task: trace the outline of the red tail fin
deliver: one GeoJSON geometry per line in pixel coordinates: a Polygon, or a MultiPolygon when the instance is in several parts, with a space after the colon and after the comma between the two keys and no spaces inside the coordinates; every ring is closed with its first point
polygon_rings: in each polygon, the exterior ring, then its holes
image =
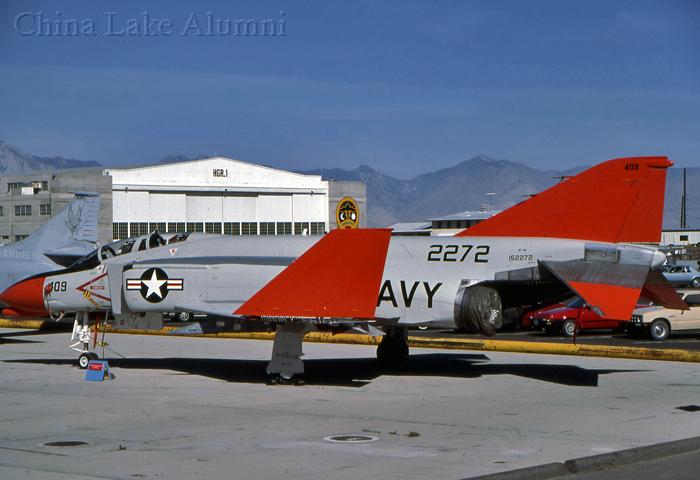
{"type": "Polygon", "coordinates": [[[512,207],[489,219],[461,232],[456,236],[495,236],[567,238],[611,242],[660,242],[665,187],[666,169],[674,164],[665,157],[631,157],[607,161],[582,172],[512,207]]]}

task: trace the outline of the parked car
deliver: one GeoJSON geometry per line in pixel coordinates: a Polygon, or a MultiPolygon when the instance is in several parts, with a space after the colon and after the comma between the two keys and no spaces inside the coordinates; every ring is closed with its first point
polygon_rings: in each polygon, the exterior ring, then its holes
{"type": "Polygon", "coordinates": [[[680,286],[690,286],[694,288],[700,288],[700,271],[695,267],[691,265],[670,265],[662,272],[664,276],[670,283],[680,286]]]}
{"type": "MultiPolygon", "coordinates": [[[[520,324],[520,328],[525,330],[529,329],[533,329],[533,320],[543,318],[545,312],[554,309],[566,306],[566,303],[557,303],[555,304],[547,305],[539,309],[530,311],[525,314],[521,317],[520,324]]],[[[567,303],[572,301],[572,298],[566,301],[567,303]]]]}
{"type": "Polygon", "coordinates": [[[556,304],[530,313],[524,317],[530,317],[523,320],[523,325],[530,324],[532,329],[537,330],[543,330],[549,333],[561,333],[565,336],[571,337],[575,334],[577,316],[579,319],[579,330],[600,329],[619,329],[627,327],[628,321],[615,320],[604,318],[599,315],[594,311],[584,306],[584,301],[577,297],[563,304],[556,304]]]}
{"type": "Polygon", "coordinates": [[[692,290],[682,290],[678,292],[684,300],[689,305],[689,310],[679,310],[669,309],[664,307],[654,306],[636,309],[633,313],[630,325],[630,329],[631,333],[638,332],[645,332],[652,340],[664,340],[674,331],[700,330],[700,293],[692,290]]]}

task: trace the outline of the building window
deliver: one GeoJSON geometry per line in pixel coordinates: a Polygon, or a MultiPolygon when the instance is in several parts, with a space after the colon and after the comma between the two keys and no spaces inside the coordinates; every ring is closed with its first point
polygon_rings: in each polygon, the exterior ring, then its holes
{"type": "Polygon", "coordinates": [[[7,192],[11,194],[20,194],[24,183],[20,182],[11,182],[7,184],[7,192]]]}
{"type": "Polygon", "coordinates": [[[30,216],[32,215],[31,206],[32,205],[16,205],[15,208],[15,216],[30,216]]]}
{"type": "Polygon", "coordinates": [[[14,236],[15,242],[18,242],[28,237],[28,235],[16,235],[14,236]]]}
{"type": "Polygon", "coordinates": [[[189,233],[203,233],[204,229],[204,225],[203,222],[187,222],[186,225],[186,232],[189,233]]]}
{"type": "Polygon", "coordinates": [[[313,235],[323,235],[325,232],[325,222],[311,222],[310,225],[310,234],[313,235]]]}
{"type": "Polygon", "coordinates": [[[310,230],[310,227],[309,222],[295,222],[294,225],[294,234],[297,235],[308,235],[310,230]]]}
{"type": "Polygon", "coordinates": [[[225,222],[224,225],[224,234],[227,235],[239,235],[241,234],[241,230],[240,223],[238,222],[225,222]]]}
{"type": "Polygon", "coordinates": [[[169,222],[167,225],[167,233],[184,233],[186,229],[185,228],[185,222],[169,222]]]}
{"type": "Polygon", "coordinates": [[[40,207],[40,215],[45,216],[50,216],[51,214],[51,205],[49,204],[41,204],[40,207]]]}
{"type": "Polygon", "coordinates": [[[33,193],[36,194],[42,191],[48,191],[48,181],[33,181],[31,182],[31,186],[33,189],[33,193]]]}
{"type": "Polygon", "coordinates": [[[275,233],[275,223],[273,222],[260,222],[260,235],[274,235],[275,233]]]}
{"type": "Polygon", "coordinates": [[[277,222],[277,234],[280,235],[288,235],[292,234],[292,226],[291,222],[277,222]]]}
{"type": "Polygon", "coordinates": [[[164,222],[151,222],[149,225],[149,232],[157,231],[163,234],[166,230],[166,223],[164,222]]]}
{"type": "Polygon", "coordinates": [[[687,235],[680,235],[680,241],[686,241],[687,243],[689,236],[687,235]]]}
{"type": "Polygon", "coordinates": [[[113,240],[119,240],[124,239],[128,237],[128,223],[124,222],[114,222],[113,225],[113,240]]]}
{"type": "Polygon", "coordinates": [[[220,222],[206,222],[204,232],[210,234],[221,234],[222,232],[222,227],[220,222]]]}
{"type": "Polygon", "coordinates": [[[242,222],[241,225],[241,234],[244,235],[257,235],[257,223],[255,222],[242,222]]]}
{"type": "Polygon", "coordinates": [[[135,222],[130,224],[130,236],[134,237],[137,236],[145,235],[149,233],[148,226],[148,222],[135,222]]]}

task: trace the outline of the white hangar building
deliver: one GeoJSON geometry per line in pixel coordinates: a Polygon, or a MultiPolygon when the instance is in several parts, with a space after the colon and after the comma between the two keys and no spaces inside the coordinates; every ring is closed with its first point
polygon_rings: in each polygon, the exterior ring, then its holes
{"type": "Polygon", "coordinates": [[[360,215],[360,226],[367,226],[366,187],[363,182],[325,180],[319,175],[300,174],[222,157],[133,168],[90,168],[67,170],[41,171],[4,176],[0,180],[0,237],[0,243],[7,243],[24,238],[69,202],[74,191],[96,191],[100,193],[102,202],[98,234],[100,243],[144,234],[157,229],[162,232],[199,232],[236,235],[322,234],[336,227],[336,207],[340,199],[348,195],[355,199],[360,215]]]}
{"type": "Polygon", "coordinates": [[[103,174],[112,177],[112,211],[114,239],[140,235],[156,229],[163,232],[200,232],[216,234],[249,235],[302,234],[321,235],[335,226],[335,209],[338,200],[347,194],[360,196],[356,200],[364,206],[366,202],[366,188],[357,182],[336,182],[324,180],[320,175],[299,174],[221,157],[127,169],[106,169],[103,174]]]}

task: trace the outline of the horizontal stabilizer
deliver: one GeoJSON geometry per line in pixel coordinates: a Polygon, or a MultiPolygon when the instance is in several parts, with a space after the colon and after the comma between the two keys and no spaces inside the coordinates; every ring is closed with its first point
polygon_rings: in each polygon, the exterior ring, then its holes
{"type": "Polygon", "coordinates": [[[649,266],[579,261],[542,261],[544,266],[594,309],[597,313],[606,318],[621,320],[629,320],[638,300],[649,270],[649,266]]]}
{"type": "Polygon", "coordinates": [[[546,237],[579,239],[608,242],[639,242],[658,243],[660,239],[665,187],[666,171],[672,164],[666,157],[634,157],[611,160],[597,165],[563,181],[544,191],[488,219],[457,234],[457,236],[473,236],[546,237]]]}
{"type": "Polygon", "coordinates": [[[257,316],[356,318],[374,318],[378,293],[384,268],[390,237],[390,229],[338,229],[330,232],[274,278],[238,309],[235,315],[257,316]]]}
{"type": "Polygon", "coordinates": [[[657,305],[663,306],[667,308],[682,310],[688,310],[689,308],[685,301],[678,295],[674,286],[668,282],[664,276],[658,271],[650,271],[647,277],[642,291],[642,295],[657,305]]]}

